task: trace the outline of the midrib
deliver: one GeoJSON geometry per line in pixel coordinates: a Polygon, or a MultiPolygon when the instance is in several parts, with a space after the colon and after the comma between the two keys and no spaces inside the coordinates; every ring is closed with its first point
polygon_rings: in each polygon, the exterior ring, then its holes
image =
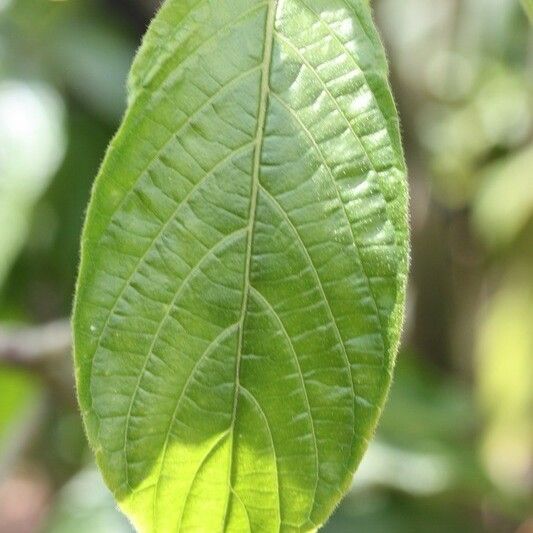
{"type": "Polygon", "coordinates": [[[230,501],[233,490],[232,478],[234,447],[234,432],[240,385],[240,371],[244,333],[244,325],[250,292],[250,275],[253,239],[256,215],[262,150],[263,146],[270,87],[269,83],[276,16],[278,0],[269,0],[264,37],[264,45],[257,125],[255,136],[255,145],[252,172],[251,194],[248,223],[243,290],[243,298],[241,308],[241,314],[239,322],[239,332],[236,358],[235,385],[232,419],[230,429],[231,437],[230,455],[228,477],[229,483],[227,500],[223,523],[223,531],[225,531],[229,514],[230,501]]]}

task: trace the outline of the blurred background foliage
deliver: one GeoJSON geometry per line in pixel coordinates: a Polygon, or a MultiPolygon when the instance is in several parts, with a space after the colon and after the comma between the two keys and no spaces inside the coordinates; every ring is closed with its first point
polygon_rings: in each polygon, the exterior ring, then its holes
{"type": "MultiPolygon", "coordinates": [[[[393,88],[401,114],[412,196],[413,260],[405,336],[393,389],[378,434],[355,479],[352,490],[324,530],[328,532],[400,533],[415,532],[533,532],[533,33],[519,0],[373,0],[376,18],[389,52],[393,88]]],[[[68,346],[57,339],[66,323],[52,321],[69,316],[74,288],[80,232],[93,178],[125,106],[125,75],[156,3],[148,0],[0,0],[0,533],[130,532],[92,464],[74,400],[68,346]]]]}

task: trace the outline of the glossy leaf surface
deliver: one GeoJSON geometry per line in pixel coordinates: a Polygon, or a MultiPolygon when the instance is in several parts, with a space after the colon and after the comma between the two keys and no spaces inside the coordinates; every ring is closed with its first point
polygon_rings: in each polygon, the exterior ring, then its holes
{"type": "Polygon", "coordinates": [[[87,430],[101,469],[120,504],[141,531],[266,531],[309,531],[323,523],[342,496],[374,430],[389,386],[401,324],[408,259],[407,198],[405,172],[395,108],[388,88],[386,60],[365,0],[166,0],[149,30],[130,74],[130,107],[97,178],[85,228],[74,322],[78,390],[87,430]]]}

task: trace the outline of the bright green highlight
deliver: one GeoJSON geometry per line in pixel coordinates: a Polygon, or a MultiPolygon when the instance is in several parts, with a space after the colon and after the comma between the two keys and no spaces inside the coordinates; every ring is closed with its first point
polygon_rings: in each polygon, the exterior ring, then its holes
{"type": "Polygon", "coordinates": [[[407,186],[396,111],[388,86],[385,56],[365,0],[167,0],[152,23],[131,72],[129,109],[96,181],[86,223],[74,320],[78,390],[88,435],[107,483],[140,532],[269,532],[310,531],[324,523],[345,491],[374,431],[390,382],[401,326],[408,261],[407,186]]]}

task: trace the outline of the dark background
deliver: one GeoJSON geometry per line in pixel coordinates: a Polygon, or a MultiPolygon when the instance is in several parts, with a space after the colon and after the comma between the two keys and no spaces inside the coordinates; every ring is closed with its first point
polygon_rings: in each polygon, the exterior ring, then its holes
{"type": "MultiPolygon", "coordinates": [[[[392,393],[376,438],[356,476],[353,488],[324,531],[334,532],[391,533],[486,532],[533,532],[533,217],[533,33],[517,0],[374,0],[376,18],[389,52],[393,88],[401,116],[410,177],[413,255],[406,328],[392,393]]],[[[145,0],[0,0],[0,369],[0,533],[52,532],[57,533],[116,533],[130,531],[99,478],[86,445],[73,394],[68,325],[78,259],[79,236],[90,188],[107,144],[122,117],[125,101],[125,80],[131,59],[156,4],[145,0]]]]}

